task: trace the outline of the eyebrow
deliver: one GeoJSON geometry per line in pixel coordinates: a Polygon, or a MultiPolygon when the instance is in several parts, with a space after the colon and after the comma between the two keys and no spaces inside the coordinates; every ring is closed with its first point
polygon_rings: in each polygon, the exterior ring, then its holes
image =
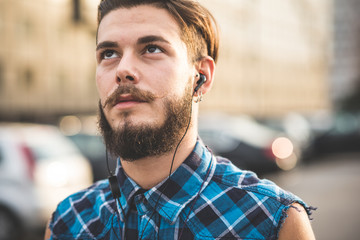
{"type": "Polygon", "coordinates": [[[97,45],[96,50],[97,52],[99,49],[108,48],[114,48],[118,47],[118,44],[116,42],[110,41],[103,41],[105,42],[101,42],[97,45]]]}
{"type": "MultiPolygon", "coordinates": [[[[137,40],[137,44],[144,44],[152,42],[163,42],[169,44],[169,43],[167,40],[160,36],[154,35],[148,35],[150,36],[145,36],[140,38],[137,40]]],[[[113,41],[103,41],[105,42],[101,42],[97,45],[96,50],[97,51],[104,48],[114,48],[118,47],[118,43],[113,41]]]]}
{"type": "Polygon", "coordinates": [[[154,35],[148,35],[150,36],[145,36],[140,38],[137,40],[137,44],[144,44],[152,42],[163,42],[169,44],[169,42],[167,40],[160,36],[154,35]]]}

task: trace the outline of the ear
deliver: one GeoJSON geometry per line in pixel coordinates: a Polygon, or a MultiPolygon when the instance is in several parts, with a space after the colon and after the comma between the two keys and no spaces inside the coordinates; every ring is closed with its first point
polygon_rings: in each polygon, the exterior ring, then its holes
{"type": "MultiPolygon", "coordinates": [[[[200,72],[205,75],[206,79],[205,83],[202,85],[198,91],[199,92],[200,91],[203,93],[201,94],[206,94],[212,87],[213,82],[214,78],[215,70],[215,63],[213,59],[209,56],[206,56],[199,61],[197,65],[197,72],[200,73],[200,72]]],[[[195,89],[198,78],[194,80],[194,85],[193,89],[195,89]]]]}

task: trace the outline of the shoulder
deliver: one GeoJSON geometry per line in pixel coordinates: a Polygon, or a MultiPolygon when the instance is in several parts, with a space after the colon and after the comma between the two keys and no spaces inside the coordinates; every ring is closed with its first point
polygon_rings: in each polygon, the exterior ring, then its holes
{"type": "Polygon", "coordinates": [[[102,226],[103,230],[108,223],[108,220],[115,212],[115,206],[111,194],[107,180],[103,180],[98,182],[97,182],[88,188],[73,194],[69,196],[59,203],[53,215],[49,225],[52,235],[54,239],[66,237],[76,239],[80,237],[86,239],[86,236],[92,238],[94,237],[93,228],[100,229],[102,226]]]}
{"type": "Polygon", "coordinates": [[[257,196],[259,198],[268,198],[272,200],[281,204],[287,204],[296,200],[300,200],[298,197],[289,192],[282,189],[272,181],[265,179],[260,179],[254,172],[250,171],[242,170],[233,165],[229,160],[221,157],[217,157],[216,169],[214,175],[212,179],[212,184],[221,187],[222,190],[229,191],[240,194],[248,194],[257,196]]]}
{"type": "Polygon", "coordinates": [[[279,229],[284,217],[284,214],[291,204],[298,202],[306,207],[305,203],[298,197],[282,189],[272,182],[264,179],[259,179],[255,173],[241,170],[234,166],[229,160],[217,156],[215,173],[208,185],[201,194],[201,198],[197,201],[195,209],[199,209],[192,220],[193,226],[198,225],[196,231],[203,236],[210,236],[217,237],[222,235],[236,239],[271,239],[276,237],[279,229]]]}
{"type": "Polygon", "coordinates": [[[297,203],[295,203],[289,207],[286,212],[286,215],[280,229],[278,234],[279,240],[292,239],[297,238],[295,239],[314,240],[315,238],[314,233],[311,226],[307,213],[303,206],[297,203]]]}

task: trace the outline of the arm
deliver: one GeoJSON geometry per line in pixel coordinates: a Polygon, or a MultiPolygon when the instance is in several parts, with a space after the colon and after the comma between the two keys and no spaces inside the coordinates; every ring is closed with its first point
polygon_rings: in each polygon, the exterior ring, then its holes
{"type": "Polygon", "coordinates": [[[281,229],[280,228],[279,236],[278,240],[314,240],[315,238],[308,216],[304,208],[299,204],[296,203],[292,205],[296,208],[290,207],[287,211],[288,216],[285,220],[281,229]]]}
{"type": "Polygon", "coordinates": [[[49,240],[51,237],[51,231],[49,227],[50,220],[46,226],[45,235],[44,236],[44,240],[49,240]]]}

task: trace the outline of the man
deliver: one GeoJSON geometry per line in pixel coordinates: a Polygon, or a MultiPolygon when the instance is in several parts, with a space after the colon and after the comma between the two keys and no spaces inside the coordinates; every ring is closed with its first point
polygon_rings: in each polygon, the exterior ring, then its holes
{"type": "Polygon", "coordinates": [[[197,136],[198,123],[197,118],[200,99],[212,88],[218,49],[218,39],[215,21],[207,10],[193,0],[102,0],[99,6],[96,56],[97,62],[96,80],[100,97],[99,108],[100,115],[99,124],[108,151],[119,158],[115,177],[98,182],[86,190],[74,194],[61,202],[52,217],[45,238],[56,239],[315,239],[307,216],[311,209],[297,197],[282,190],[268,180],[259,180],[253,173],[237,169],[226,159],[213,156],[197,136]]]}

